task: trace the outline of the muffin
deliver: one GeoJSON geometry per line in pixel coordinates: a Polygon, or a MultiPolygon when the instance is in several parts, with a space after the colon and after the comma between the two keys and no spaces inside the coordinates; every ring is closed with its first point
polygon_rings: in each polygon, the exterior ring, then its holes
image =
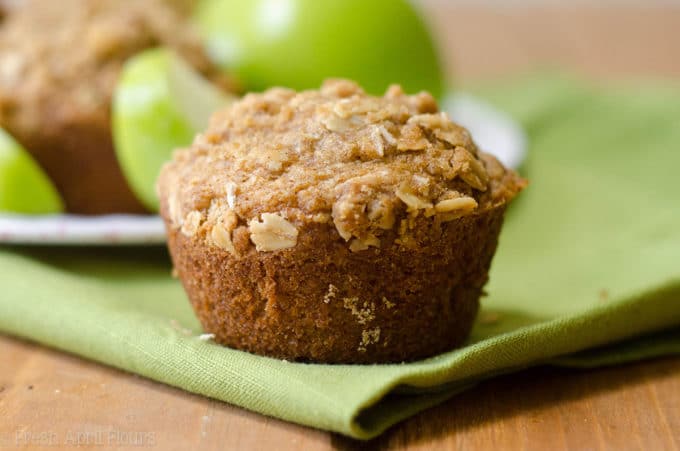
{"type": "Polygon", "coordinates": [[[383,97],[371,97],[351,81],[330,80],[318,91],[297,92],[279,88],[248,95],[229,108],[214,114],[208,129],[197,137],[190,148],[177,151],[161,172],[158,188],[173,263],[201,324],[219,343],[238,349],[287,360],[335,363],[400,362],[428,357],[454,348],[464,342],[474,321],[508,202],[523,188],[526,182],[489,155],[478,150],[468,132],[439,111],[433,97],[425,92],[408,97],[399,86],[391,86],[383,97]]]}
{"type": "Polygon", "coordinates": [[[0,27],[0,125],[16,138],[33,156],[56,185],[69,212],[87,214],[113,213],[117,212],[140,213],[145,211],[128,186],[115,157],[110,127],[110,107],[112,94],[123,63],[131,56],[146,48],[162,45],[173,47],[196,68],[206,75],[214,75],[198,39],[170,4],[160,0],[62,0],[58,1],[25,0],[7,16],[0,27]]]}

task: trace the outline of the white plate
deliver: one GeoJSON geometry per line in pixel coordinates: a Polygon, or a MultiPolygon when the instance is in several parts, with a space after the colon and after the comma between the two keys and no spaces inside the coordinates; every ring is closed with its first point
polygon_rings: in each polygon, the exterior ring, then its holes
{"type": "Polygon", "coordinates": [[[66,214],[39,216],[0,214],[0,242],[23,244],[60,245],[132,245],[161,244],[165,242],[165,232],[163,223],[159,216],[153,215],[117,215],[83,216],[66,214]]]}
{"type": "Polygon", "coordinates": [[[477,145],[483,150],[493,154],[505,165],[512,168],[518,168],[526,156],[527,144],[527,137],[522,127],[507,114],[497,109],[483,101],[465,93],[456,93],[446,97],[442,103],[442,109],[448,112],[452,120],[468,128],[477,145]]]}
{"type": "MultiPolygon", "coordinates": [[[[22,244],[59,245],[144,245],[165,243],[165,233],[163,224],[159,216],[145,215],[105,215],[93,217],[63,214],[59,215],[37,216],[6,214],[0,214],[0,242],[22,244]]],[[[480,148],[492,153],[508,166],[515,168],[519,166],[525,157],[527,140],[522,128],[506,114],[472,96],[462,93],[457,93],[446,97],[442,104],[444,110],[448,112],[453,120],[468,128],[480,148]]]]}

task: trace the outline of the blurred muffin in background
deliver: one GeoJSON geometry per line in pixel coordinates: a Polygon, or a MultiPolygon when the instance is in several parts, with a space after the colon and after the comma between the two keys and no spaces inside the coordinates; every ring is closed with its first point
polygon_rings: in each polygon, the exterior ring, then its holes
{"type": "Polygon", "coordinates": [[[229,81],[213,68],[202,51],[201,43],[189,25],[171,2],[159,0],[64,0],[56,1],[34,0],[0,0],[5,16],[0,32],[0,125],[24,145],[52,179],[63,198],[68,212],[84,214],[139,213],[146,211],[128,186],[116,159],[110,129],[111,96],[122,66],[127,59],[140,51],[151,47],[166,46],[174,49],[200,72],[225,89],[230,89],[229,81]]]}

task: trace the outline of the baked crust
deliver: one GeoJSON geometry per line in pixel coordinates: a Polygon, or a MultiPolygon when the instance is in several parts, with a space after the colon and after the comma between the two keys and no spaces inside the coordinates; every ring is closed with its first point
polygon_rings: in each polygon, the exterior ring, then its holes
{"type": "MultiPolygon", "coordinates": [[[[254,353],[294,361],[337,363],[371,363],[408,361],[427,357],[450,350],[463,343],[474,321],[501,225],[504,207],[498,207],[479,215],[473,215],[443,223],[421,217],[416,223],[418,248],[406,249],[396,244],[353,253],[331,225],[317,224],[301,229],[296,247],[270,252],[259,252],[251,245],[246,227],[239,227],[234,234],[234,245],[242,257],[236,259],[228,251],[188,237],[175,229],[169,228],[169,246],[174,264],[195,311],[206,332],[214,334],[217,343],[254,353]]],[[[167,214],[167,205],[163,205],[163,215],[167,214]]]]}
{"type": "Polygon", "coordinates": [[[170,251],[179,276],[203,326],[219,343],[251,352],[291,360],[337,363],[373,363],[412,360],[435,355],[461,344],[471,329],[496,245],[506,205],[523,187],[526,182],[475,146],[467,131],[438,112],[434,100],[425,93],[407,97],[398,87],[391,87],[383,98],[367,96],[356,84],[342,80],[327,82],[320,91],[297,93],[279,89],[247,97],[227,110],[215,114],[208,130],[196,139],[192,148],[177,152],[173,161],[165,166],[158,181],[162,215],[167,225],[170,251]],[[352,111],[343,118],[342,107],[352,111]]]}

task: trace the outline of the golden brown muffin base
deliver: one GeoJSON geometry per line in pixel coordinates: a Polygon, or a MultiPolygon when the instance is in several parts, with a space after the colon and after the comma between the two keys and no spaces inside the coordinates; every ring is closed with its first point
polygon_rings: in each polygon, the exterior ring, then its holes
{"type": "MultiPolygon", "coordinates": [[[[264,253],[255,251],[243,226],[234,230],[234,243],[241,256],[236,258],[224,250],[184,235],[175,228],[169,227],[169,246],[173,261],[196,313],[206,331],[214,334],[217,342],[237,349],[287,360],[335,363],[378,363],[417,360],[448,351],[463,343],[473,324],[502,223],[505,205],[443,223],[431,218],[418,217],[413,234],[419,245],[413,249],[400,248],[394,241],[396,233],[384,241],[392,244],[355,253],[350,251],[335,229],[327,224],[307,225],[300,233],[297,245],[288,249],[264,253]]],[[[165,201],[162,205],[163,217],[169,218],[165,201]]]]}

